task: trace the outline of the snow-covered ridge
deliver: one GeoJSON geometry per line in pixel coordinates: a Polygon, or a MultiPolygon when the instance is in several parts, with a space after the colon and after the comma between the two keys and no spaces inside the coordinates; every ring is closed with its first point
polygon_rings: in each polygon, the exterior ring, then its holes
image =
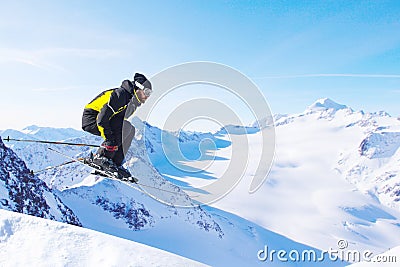
{"type": "MultiPolygon", "coordinates": [[[[60,189],[71,186],[83,180],[91,171],[83,168],[78,172],[74,172],[75,166],[68,165],[63,168],[52,169],[44,171],[47,167],[54,166],[65,162],[65,158],[48,150],[51,145],[26,142],[18,142],[10,141],[5,144],[14,151],[26,164],[28,168],[32,171],[51,188],[55,188],[60,189]],[[69,174],[67,179],[63,178],[59,179],[56,177],[64,177],[63,174],[69,174]]],[[[30,126],[21,131],[10,129],[0,131],[1,136],[5,138],[9,137],[13,139],[26,140],[64,141],[65,142],[87,144],[101,144],[102,138],[69,128],[61,129],[46,127],[30,126]]],[[[58,146],[52,148],[60,149],[64,153],[70,156],[80,157],[86,155],[95,150],[89,147],[81,146],[58,146]]]]}
{"type": "Polygon", "coordinates": [[[360,155],[365,156],[371,159],[376,158],[388,158],[393,156],[396,152],[400,146],[400,132],[387,132],[379,130],[375,132],[372,132],[361,142],[360,147],[360,155]]]}
{"type": "MultiPolygon", "coordinates": [[[[214,206],[229,211],[234,211],[247,219],[258,222],[263,226],[322,249],[335,245],[339,238],[343,238],[359,249],[370,249],[377,253],[384,251],[389,246],[397,245],[400,241],[399,213],[400,205],[400,152],[398,141],[400,130],[400,121],[385,112],[374,112],[356,111],[345,105],[338,104],[328,99],[322,99],[317,101],[303,112],[298,114],[274,115],[276,136],[276,155],[274,164],[268,177],[263,186],[252,196],[248,198],[246,184],[235,189],[214,206]]],[[[249,134],[250,147],[263,145],[249,134]]],[[[242,179],[250,183],[252,178],[250,170],[248,176],[242,179]]]]}
{"type": "Polygon", "coordinates": [[[101,233],[91,230],[41,219],[35,217],[7,211],[0,209],[0,266],[7,266],[125,266],[207,266],[198,262],[152,247],[120,238],[101,233]]]}
{"type": "MultiPolygon", "coordinates": [[[[252,177],[251,171],[243,178],[243,182],[228,195],[213,205],[218,208],[236,213],[269,229],[273,229],[290,237],[323,249],[335,246],[339,238],[346,238],[356,249],[369,249],[379,252],[385,251],[388,244],[394,245],[400,241],[393,233],[400,231],[399,200],[400,189],[399,170],[400,162],[397,136],[400,131],[400,121],[385,112],[374,112],[356,111],[345,105],[339,104],[330,99],[322,99],[317,101],[300,114],[274,115],[277,143],[277,159],[266,182],[254,196],[249,197],[245,182],[250,182],[252,177]],[[385,138],[370,138],[376,134],[385,138]],[[368,152],[375,157],[367,157],[368,152]]],[[[213,175],[221,171],[218,167],[212,168],[203,173],[187,175],[173,167],[166,161],[162,161],[162,150],[152,138],[148,141],[152,148],[151,157],[158,171],[173,182],[187,186],[195,179],[212,179],[213,175]]],[[[266,123],[260,122],[253,124],[255,128],[249,127],[229,125],[225,131],[214,134],[214,138],[224,139],[227,133],[235,135],[247,135],[251,147],[263,145],[256,142],[260,129],[256,126],[267,127],[271,124],[266,118],[266,123]]],[[[230,144],[216,150],[220,159],[228,159],[230,144]]],[[[192,151],[198,149],[194,138],[189,135],[184,140],[189,140],[187,150],[192,151]]]]}
{"type": "Polygon", "coordinates": [[[35,125],[31,125],[21,130],[22,133],[32,136],[38,139],[62,140],[68,139],[70,139],[69,138],[82,135],[82,132],[71,128],[62,128],[40,127],[35,125]]]}
{"type": "Polygon", "coordinates": [[[22,160],[10,149],[5,146],[0,137],[0,208],[27,214],[77,225],[81,225],[80,221],[75,215],[70,208],[66,206],[56,194],[52,190],[48,188],[44,182],[31,174],[22,160]]]}
{"type": "Polygon", "coordinates": [[[332,109],[337,111],[342,109],[346,109],[349,108],[345,105],[339,104],[336,102],[328,98],[324,98],[320,99],[315,102],[306,109],[306,111],[318,111],[323,110],[332,109]]]}
{"type": "MultiPolygon", "coordinates": [[[[397,136],[400,131],[400,121],[385,112],[374,112],[354,111],[349,107],[327,101],[317,101],[316,107],[299,114],[274,115],[277,140],[277,159],[266,182],[255,194],[248,196],[247,183],[252,179],[252,172],[246,173],[241,183],[232,192],[215,204],[218,209],[193,207],[187,210],[176,207],[167,207],[132,188],[120,183],[88,175],[87,170],[74,164],[49,172],[45,182],[62,191],[58,194],[61,200],[72,209],[85,227],[133,240],[170,251],[215,266],[224,266],[228,263],[219,259],[222,252],[231,264],[236,266],[266,264],[258,262],[254,254],[266,244],[275,248],[285,248],[289,251],[298,245],[290,239],[321,249],[335,248],[339,239],[347,239],[352,249],[371,249],[377,254],[399,243],[400,163],[400,150],[397,144],[397,136]],[[282,234],[287,237],[280,236],[281,247],[276,246],[277,241],[266,228],[282,234]],[[225,214],[223,210],[240,215],[248,220],[241,220],[231,214],[225,214]],[[193,245],[193,238],[198,242],[193,245]]],[[[161,134],[177,142],[184,152],[195,159],[201,142],[205,139],[215,142],[218,163],[229,162],[229,153],[224,154],[232,145],[226,137],[227,133],[248,137],[250,146],[259,146],[257,139],[260,133],[259,127],[227,126],[230,130],[213,134],[187,133],[169,133],[145,123],[137,128],[137,135],[128,154],[126,164],[136,176],[140,176],[144,182],[157,188],[180,192],[176,185],[191,185],[191,177],[170,167],[162,154],[160,139],[161,134]],[[140,129],[146,129],[146,135],[140,129]],[[165,178],[174,183],[166,182],[165,178]]],[[[217,167],[199,175],[192,174],[196,179],[213,180],[221,170],[217,167]]],[[[152,194],[162,194],[166,198],[190,203],[190,199],[149,189],[152,194]]],[[[89,150],[77,151],[59,147],[74,156],[86,154],[89,150]]],[[[30,162],[35,163],[36,150],[33,146],[30,162]]],[[[91,138],[82,135],[69,138],[91,138]]],[[[47,158],[49,165],[54,158],[47,158]]]]}
{"type": "MultiPolygon", "coordinates": [[[[53,187],[62,190],[56,194],[78,217],[83,227],[88,228],[163,249],[183,256],[215,266],[226,266],[265,265],[257,259],[256,252],[264,247],[266,242],[271,249],[285,248],[288,252],[291,248],[310,249],[309,247],[262,228],[252,222],[244,220],[239,217],[216,209],[199,207],[195,204],[190,208],[182,208],[164,205],[139,191],[123,183],[86,174],[82,179],[70,179],[71,176],[82,171],[82,165],[71,164],[61,168],[54,173],[53,187]]],[[[138,127],[136,137],[133,142],[132,149],[128,152],[126,166],[130,168],[133,174],[140,177],[142,183],[150,185],[155,189],[145,188],[152,194],[161,194],[158,188],[167,190],[163,194],[171,201],[184,202],[190,205],[190,201],[181,190],[174,185],[165,181],[157,170],[145,156],[146,152],[142,150],[145,139],[140,127],[138,127]],[[167,192],[178,192],[171,194],[167,192]]],[[[181,143],[196,145],[198,138],[191,138],[181,143]]],[[[60,146],[59,150],[73,152],[69,148],[60,146]]],[[[151,139],[147,142],[156,142],[157,138],[151,139]]],[[[35,152],[31,160],[35,162],[35,152]]],[[[18,153],[25,153],[22,149],[18,153]]]]}

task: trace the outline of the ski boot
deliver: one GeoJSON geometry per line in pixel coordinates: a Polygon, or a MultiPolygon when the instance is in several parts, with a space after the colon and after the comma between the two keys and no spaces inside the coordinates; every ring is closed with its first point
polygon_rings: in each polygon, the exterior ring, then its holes
{"type": "Polygon", "coordinates": [[[124,181],[132,182],[133,183],[137,183],[138,181],[138,179],[132,176],[128,169],[124,168],[121,164],[121,166],[118,166],[118,172],[121,178],[120,179],[124,181]]]}
{"type": "MultiPolygon", "coordinates": [[[[118,167],[111,159],[95,154],[95,155],[90,158],[89,157],[88,164],[93,166],[93,167],[105,172],[108,173],[116,178],[120,178],[119,174],[118,167]]],[[[103,174],[101,174],[101,172],[95,171],[94,174],[97,175],[106,176],[103,174]]]]}
{"type": "Polygon", "coordinates": [[[118,173],[124,178],[126,178],[132,176],[128,169],[124,168],[122,165],[117,167],[118,169],[118,173]]]}

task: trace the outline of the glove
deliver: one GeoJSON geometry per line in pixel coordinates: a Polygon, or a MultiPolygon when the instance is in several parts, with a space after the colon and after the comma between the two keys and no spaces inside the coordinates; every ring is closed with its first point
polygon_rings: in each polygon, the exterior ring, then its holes
{"type": "Polygon", "coordinates": [[[107,151],[114,152],[118,150],[118,146],[115,141],[116,140],[105,140],[101,145],[101,147],[107,150],[107,151]]]}

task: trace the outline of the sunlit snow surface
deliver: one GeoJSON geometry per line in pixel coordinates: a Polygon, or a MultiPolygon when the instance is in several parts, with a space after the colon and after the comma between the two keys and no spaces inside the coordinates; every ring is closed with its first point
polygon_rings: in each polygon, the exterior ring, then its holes
{"type": "Polygon", "coordinates": [[[3,266],[205,266],[205,265],[165,251],[131,241],[75,226],[47,220],[27,215],[6,211],[0,209],[0,265],[3,266]]]}
{"type": "MultiPolygon", "coordinates": [[[[270,249],[299,250],[310,248],[321,250],[338,249],[338,242],[345,241],[348,249],[361,251],[370,250],[376,255],[400,244],[400,128],[400,121],[384,112],[372,113],[357,111],[328,99],[320,99],[300,114],[275,115],[276,153],[272,168],[266,180],[259,190],[253,194],[247,193],[255,171],[259,163],[262,130],[255,127],[237,127],[228,131],[233,135],[241,135],[248,138],[250,159],[241,181],[228,195],[208,207],[185,209],[171,208],[126,185],[89,175],[90,170],[74,164],[44,173],[40,176],[49,186],[60,191],[58,195],[75,213],[85,227],[132,240],[175,253],[214,266],[267,264],[257,259],[257,252],[267,244],[270,249]],[[143,226],[134,231],[124,216],[115,217],[115,209],[121,208],[120,203],[130,203],[126,210],[143,207],[151,215],[143,226]]],[[[206,168],[188,172],[171,165],[163,153],[159,137],[163,132],[159,129],[146,124],[146,141],[139,130],[127,157],[127,165],[134,174],[150,185],[161,188],[182,192],[175,185],[185,188],[197,188],[211,183],[220,177],[227,169],[231,155],[242,151],[232,150],[231,137],[223,131],[214,134],[184,133],[179,134],[167,133],[171,139],[179,138],[180,147],[188,161],[179,162],[186,167],[202,155],[206,168]],[[146,152],[139,149],[141,142],[146,142],[149,157],[145,157],[146,152]],[[205,139],[214,143],[202,143],[205,139]]],[[[48,153],[46,147],[34,145],[24,146],[14,143],[13,147],[29,166],[40,168],[60,163],[64,160],[48,153]]],[[[150,193],[184,202],[191,203],[184,195],[170,195],[153,189],[150,193]]],[[[63,152],[78,156],[89,153],[89,149],[60,148],[63,152]]],[[[85,135],[81,136],[71,135],[70,140],[99,143],[98,139],[85,135]]],[[[290,264],[303,266],[298,262],[274,262],[268,265],[290,264]]],[[[320,266],[326,266],[333,263],[329,261],[320,266]]],[[[336,262],[342,266],[348,263],[336,262]]]]}

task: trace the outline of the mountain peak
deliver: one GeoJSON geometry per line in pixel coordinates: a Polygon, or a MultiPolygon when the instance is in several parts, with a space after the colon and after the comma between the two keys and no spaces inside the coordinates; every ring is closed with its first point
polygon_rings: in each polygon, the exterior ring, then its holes
{"type": "Polygon", "coordinates": [[[21,132],[25,133],[26,134],[33,134],[39,131],[41,127],[40,127],[36,125],[32,125],[28,126],[24,128],[23,128],[21,132]]]}
{"type": "Polygon", "coordinates": [[[338,103],[334,101],[329,98],[321,98],[316,101],[310,106],[306,109],[309,110],[325,110],[330,109],[339,110],[349,108],[345,105],[343,105],[338,103]]]}
{"type": "Polygon", "coordinates": [[[53,140],[53,141],[58,140],[56,141],[79,137],[86,135],[86,133],[81,131],[82,130],[76,130],[72,128],[62,128],[44,127],[35,125],[31,125],[24,128],[19,132],[26,135],[28,135],[30,139],[32,135],[33,136],[38,139],[53,140]]]}

